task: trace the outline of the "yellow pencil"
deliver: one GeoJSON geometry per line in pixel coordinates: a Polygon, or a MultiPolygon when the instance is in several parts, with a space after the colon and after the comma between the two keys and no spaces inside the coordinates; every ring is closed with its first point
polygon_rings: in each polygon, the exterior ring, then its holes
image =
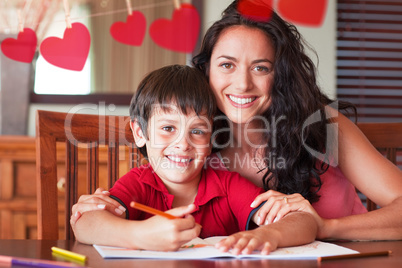
{"type": "Polygon", "coordinates": [[[83,262],[85,262],[87,257],[84,255],[69,251],[69,250],[62,249],[57,247],[53,247],[50,249],[54,252],[59,254],[59,255],[67,257],[73,259],[83,262]]]}

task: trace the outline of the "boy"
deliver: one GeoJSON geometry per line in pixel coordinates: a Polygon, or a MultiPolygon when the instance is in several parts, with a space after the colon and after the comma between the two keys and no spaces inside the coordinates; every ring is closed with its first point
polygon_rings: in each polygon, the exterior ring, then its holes
{"type": "Polygon", "coordinates": [[[135,141],[141,152],[148,158],[149,164],[133,169],[118,180],[110,190],[111,197],[118,201],[126,210],[120,218],[104,210],[85,212],[73,227],[77,240],[86,243],[154,250],[177,250],[183,244],[198,236],[202,237],[228,235],[232,235],[217,245],[223,251],[233,248],[233,254],[248,253],[259,248],[264,255],[280,246],[288,246],[307,243],[315,239],[316,223],[309,214],[297,212],[291,213],[281,220],[268,226],[262,226],[250,231],[246,231],[253,221],[258,222],[252,217],[257,210],[248,206],[263,190],[235,173],[224,171],[215,171],[208,167],[204,167],[205,160],[211,151],[212,120],[216,107],[214,96],[205,77],[196,69],[186,66],[173,65],[156,70],[144,78],[133,98],[130,106],[131,126],[135,141]],[[170,213],[181,218],[171,220],[158,216],[153,216],[130,207],[132,200],[170,213]]]}

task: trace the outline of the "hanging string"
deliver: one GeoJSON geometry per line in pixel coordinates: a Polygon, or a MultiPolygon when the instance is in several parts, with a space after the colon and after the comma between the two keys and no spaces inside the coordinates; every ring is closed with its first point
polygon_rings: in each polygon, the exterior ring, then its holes
{"type": "Polygon", "coordinates": [[[28,11],[30,8],[32,1],[33,0],[27,0],[24,5],[24,7],[22,11],[20,10],[17,11],[18,15],[19,28],[19,32],[23,32],[24,31],[24,27],[26,18],[28,11]]]}
{"type": "Polygon", "coordinates": [[[64,2],[65,15],[65,19],[67,27],[68,28],[72,28],[70,14],[70,12],[68,0],[64,0],[63,2],[64,2]]]}
{"type": "MultiPolygon", "coordinates": [[[[127,8],[123,8],[125,9],[118,9],[110,11],[104,12],[93,13],[89,16],[75,17],[72,20],[80,20],[93,17],[96,17],[109,15],[116,14],[124,12],[127,12],[127,8]]],[[[149,9],[149,8],[171,6],[172,2],[172,0],[168,0],[160,3],[139,5],[133,8],[140,10],[149,9]]],[[[31,26],[34,28],[38,26],[40,24],[38,23],[33,23],[31,26]]],[[[56,23],[61,22],[60,20],[54,20],[53,23],[56,23]]],[[[10,27],[6,28],[0,28],[0,32],[4,29],[9,29],[10,27]]],[[[1,9],[0,9],[0,14],[5,10],[1,9]]],[[[69,19],[71,25],[71,20],[70,15],[69,14],[69,19]]],[[[1,19],[3,19],[3,16],[0,16],[1,19]]],[[[0,4],[2,1],[0,0],[0,4]]],[[[5,15],[4,18],[6,17],[5,15]]]]}
{"type": "MultiPolygon", "coordinates": [[[[94,13],[88,16],[79,17],[75,17],[72,19],[76,20],[79,20],[93,17],[97,17],[106,15],[110,15],[119,13],[126,12],[127,10],[127,8],[123,9],[118,9],[110,11],[104,12],[94,13]]],[[[171,6],[171,0],[168,1],[162,2],[160,3],[148,4],[136,6],[135,9],[141,10],[146,9],[157,7],[171,6]]],[[[53,22],[57,22],[59,21],[55,21],[53,22]]]]}
{"type": "Polygon", "coordinates": [[[18,10],[17,12],[18,16],[19,30],[19,32],[23,32],[24,28],[24,23],[22,19],[21,12],[21,10],[18,10]]]}
{"type": "Polygon", "coordinates": [[[32,0],[27,0],[25,3],[23,10],[22,17],[23,15],[23,24],[25,24],[25,22],[29,9],[30,11],[30,5],[31,7],[32,0]]]}
{"type": "Polygon", "coordinates": [[[127,7],[128,13],[128,15],[132,15],[132,10],[131,1],[130,0],[126,0],[127,7]]]}
{"type": "Polygon", "coordinates": [[[180,9],[180,0],[173,0],[175,8],[176,9],[180,9]]]}

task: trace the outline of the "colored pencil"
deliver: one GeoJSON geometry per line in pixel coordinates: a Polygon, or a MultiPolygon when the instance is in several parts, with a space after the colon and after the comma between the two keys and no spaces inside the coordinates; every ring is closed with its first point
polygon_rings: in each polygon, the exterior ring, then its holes
{"type": "Polygon", "coordinates": [[[178,217],[172,215],[159,210],[145,205],[141,204],[137,202],[132,201],[130,204],[131,207],[148,213],[165,217],[169,219],[177,219],[178,217]]]}
{"type": "Polygon", "coordinates": [[[387,256],[391,254],[393,252],[391,251],[381,251],[377,252],[369,252],[365,253],[349,254],[339,255],[333,256],[329,256],[319,257],[318,259],[319,263],[320,261],[335,260],[343,259],[358,258],[368,257],[383,256],[387,256]]]}
{"type": "Polygon", "coordinates": [[[68,257],[69,259],[73,259],[81,262],[85,262],[87,257],[84,255],[80,254],[67,250],[56,247],[52,247],[51,250],[56,253],[62,256],[68,257]]]}
{"type": "Polygon", "coordinates": [[[8,267],[17,266],[35,267],[42,268],[63,268],[80,267],[71,263],[55,261],[36,259],[28,258],[24,258],[5,256],[0,256],[0,264],[6,264],[8,267]]]}

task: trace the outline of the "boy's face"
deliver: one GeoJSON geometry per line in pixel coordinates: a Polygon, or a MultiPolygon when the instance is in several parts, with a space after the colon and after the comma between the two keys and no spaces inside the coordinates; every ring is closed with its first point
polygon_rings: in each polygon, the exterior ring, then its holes
{"type": "Polygon", "coordinates": [[[164,111],[160,108],[155,109],[148,123],[148,133],[146,141],[146,145],[149,161],[157,174],[163,181],[168,188],[174,184],[194,183],[198,183],[201,173],[202,168],[206,158],[211,153],[211,143],[210,143],[212,128],[212,120],[206,116],[197,116],[194,111],[189,110],[187,115],[182,114],[173,104],[171,109],[164,111]]]}

